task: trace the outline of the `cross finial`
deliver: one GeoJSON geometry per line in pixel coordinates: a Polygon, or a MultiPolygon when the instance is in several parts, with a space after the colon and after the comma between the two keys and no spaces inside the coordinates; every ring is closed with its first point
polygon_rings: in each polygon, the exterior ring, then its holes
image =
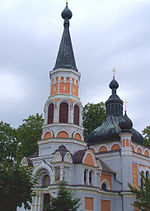
{"type": "Polygon", "coordinates": [[[127,111],[127,103],[129,103],[125,100],[124,102],[125,106],[125,114],[127,111]]]}
{"type": "Polygon", "coordinates": [[[68,5],[68,0],[66,0],[66,5],[68,5]]]}
{"type": "Polygon", "coordinates": [[[116,70],[114,67],[112,71],[113,73],[113,80],[115,78],[115,74],[116,70]]]}

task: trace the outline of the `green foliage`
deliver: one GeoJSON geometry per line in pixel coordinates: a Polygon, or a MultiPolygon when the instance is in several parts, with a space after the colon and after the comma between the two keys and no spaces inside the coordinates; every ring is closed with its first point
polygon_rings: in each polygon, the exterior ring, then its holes
{"type": "Polygon", "coordinates": [[[102,102],[101,102],[97,104],[90,103],[86,104],[83,109],[83,120],[84,134],[85,140],[88,137],[89,133],[95,129],[101,124],[102,124],[106,117],[105,104],[102,102]]]}
{"type": "Polygon", "coordinates": [[[11,127],[10,125],[6,123],[0,122],[0,162],[2,162],[2,161],[7,159],[8,160],[12,160],[16,158],[16,152],[18,147],[18,143],[16,139],[16,130],[12,128],[11,127]]]}
{"type": "Polygon", "coordinates": [[[149,178],[145,178],[142,173],[141,175],[143,182],[143,187],[135,188],[129,184],[130,191],[135,195],[136,199],[133,205],[134,206],[138,208],[142,211],[150,211],[150,180],[149,178]]]}
{"type": "Polygon", "coordinates": [[[56,198],[54,198],[52,197],[50,201],[50,208],[46,210],[51,211],[75,211],[79,208],[80,204],[79,203],[80,199],[74,198],[76,199],[72,198],[72,194],[67,188],[66,190],[66,185],[64,181],[62,183],[61,181],[59,185],[58,194],[56,198]]]}
{"type": "Polygon", "coordinates": [[[26,157],[30,156],[35,152],[39,149],[38,148],[37,141],[41,139],[42,130],[43,120],[42,115],[39,115],[38,112],[35,116],[33,115],[29,116],[28,118],[23,120],[24,123],[22,125],[21,124],[17,130],[17,140],[19,144],[19,150],[17,155],[17,159],[19,160],[23,158],[24,156],[26,157]]]}
{"type": "Polygon", "coordinates": [[[17,206],[21,207],[24,203],[24,207],[30,209],[29,202],[31,202],[32,198],[32,189],[34,186],[35,181],[32,178],[30,169],[26,167],[19,166],[19,164],[18,164],[6,161],[8,162],[3,162],[3,165],[1,162],[0,169],[0,210],[11,211],[15,211],[17,206]]]}
{"type": "Polygon", "coordinates": [[[144,138],[144,144],[149,147],[150,147],[150,126],[148,126],[142,131],[144,138]]]}

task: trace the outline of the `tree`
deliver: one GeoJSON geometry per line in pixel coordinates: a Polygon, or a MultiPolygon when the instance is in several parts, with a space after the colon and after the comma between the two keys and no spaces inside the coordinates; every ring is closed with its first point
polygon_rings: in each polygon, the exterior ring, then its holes
{"type": "Polygon", "coordinates": [[[83,109],[83,119],[84,135],[85,139],[86,139],[91,131],[95,129],[104,121],[106,117],[105,104],[102,102],[101,102],[97,104],[90,103],[86,104],[83,109]]]}
{"type": "Polygon", "coordinates": [[[17,206],[20,207],[24,204],[24,207],[30,209],[30,204],[29,204],[32,200],[32,189],[34,186],[35,182],[32,178],[32,175],[30,169],[26,167],[23,167],[16,163],[5,161],[0,165],[0,210],[15,211],[16,211],[17,206]]]}
{"type": "Polygon", "coordinates": [[[135,207],[139,208],[139,210],[144,211],[150,211],[150,179],[143,176],[145,175],[141,174],[142,179],[143,183],[143,185],[137,189],[137,188],[134,187],[129,184],[130,191],[135,195],[136,199],[133,205],[135,207]]]}
{"type": "Polygon", "coordinates": [[[21,124],[17,130],[17,137],[16,137],[19,144],[19,151],[17,157],[18,160],[22,159],[22,157],[26,157],[30,156],[35,152],[39,149],[38,148],[37,141],[41,139],[42,130],[43,120],[42,115],[41,115],[37,113],[34,117],[34,115],[30,115],[28,118],[23,120],[24,123],[22,125],[21,124]]]}
{"type": "Polygon", "coordinates": [[[2,161],[7,159],[8,160],[14,160],[16,157],[17,147],[18,149],[18,143],[16,137],[16,130],[12,128],[11,127],[10,125],[6,123],[0,122],[0,162],[2,162],[2,161]]]}
{"type": "Polygon", "coordinates": [[[150,126],[147,126],[142,132],[144,136],[144,144],[149,147],[150,147],[150,126]]]}
{"type": "Polygon", "coordinates": [[[60,182],[58,190],[58,194],[56,198],[51,197],[50,204],[50,208],[46,209],[49,211],[75,211],[79,208],[80,204],[79,203],[80,199],[74,198],[73,200],[72,195],[72,193],[67,189],[66,188],[66,184],[63,180],[62,182],[60,182]]]}

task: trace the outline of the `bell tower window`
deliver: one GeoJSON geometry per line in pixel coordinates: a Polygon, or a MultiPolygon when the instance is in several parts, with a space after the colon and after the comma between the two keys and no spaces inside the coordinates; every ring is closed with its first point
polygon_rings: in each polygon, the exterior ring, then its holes
{"type": "Polygon", "coordinates": [[[74,124],[79,125],[79,107],[80,106],[76,105],[74,107],[74,124]]]}
{"type": "Polygon", "coordinates": [[[53,123],[54,109],[54,105],[55,104],[51,103],[48,108],[48,124],[52,124],[53,123]]]}
{"type": "Polygon", "coordinates": [[[62,123],[68,123],[68,104],[66,102],[62,102],[60,105],[59,114],[59,122],[62,123]]]}

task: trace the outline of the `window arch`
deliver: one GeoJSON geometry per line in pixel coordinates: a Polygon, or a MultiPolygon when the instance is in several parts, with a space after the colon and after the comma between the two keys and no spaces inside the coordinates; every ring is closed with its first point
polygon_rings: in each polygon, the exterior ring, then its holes
{"type": "Polygon", "coordinates": [[[46,175],[43,177],[42,184],[43,187],[48,187],[50,183],[50,179],[49,175],[46,175]]]}
{"type": "Polygon", "coordinates": [[[79,125],[79,107],[80,106],[76,105],[74,107],[74,124],[79,125]]]}
{"type": "Polygon", "coordinates": [[[149,179],[149,171],[146,171],[146,178],[149,179]]]}
{"type": "Polygon", "coordinates": [[[105,182],[101,184],[103,185],[101,186],[102,188],[102,190],[106,191],[107,189],[107,184],[105,182]]]}
{"type": "Polygon", "coordinates": [[[54,109],[54,105],[55,104],[51,103],[48,108],[48,124],[52,124],[53,123],[54,109]]]}
{"type": "Polygon", "coordinates": [[[143,179],[144,175],[144,171],[142,171],[141,174],[141,188],[143,188],[144,178],[143,179]]]}
{"type": "Polygon", "coordinates": [[[68,123],[68,104],[66,102],[62,102],[60,105],[59,112],[59,122],[62,123],[68,123]]]}

